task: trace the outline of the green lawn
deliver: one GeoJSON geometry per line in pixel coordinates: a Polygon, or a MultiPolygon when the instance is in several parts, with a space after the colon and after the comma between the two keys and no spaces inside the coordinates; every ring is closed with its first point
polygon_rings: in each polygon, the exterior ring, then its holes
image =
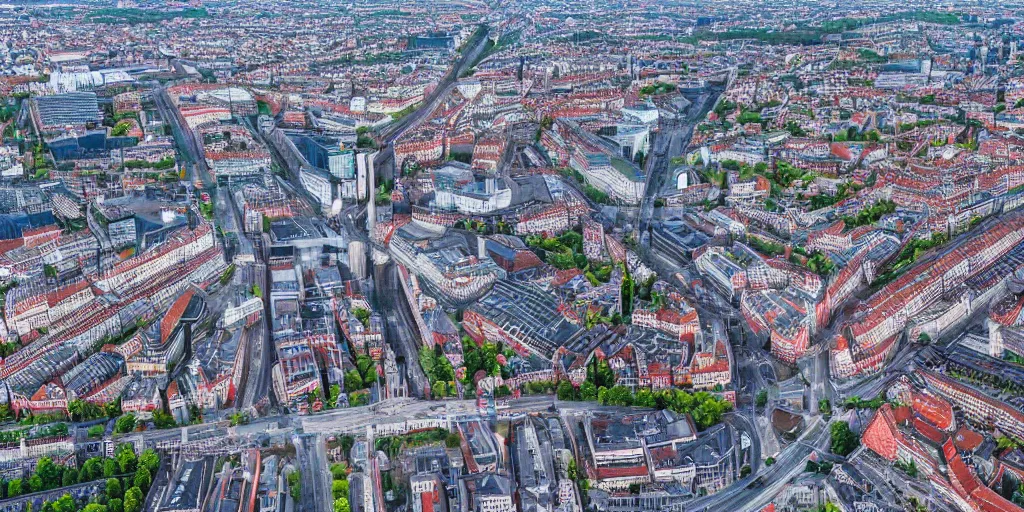
{"type": "Polygon", "coordinates": [[[272,116],[273,114],[268,103],[261,100],[257,102],[258,113],[261,115],[272,116]]]}
{"type": "Polygon", "coordinates": [[[611,165],[622,174],[632,181],[637,181],[640,179],[634,166],[633,166],[628,162],[620,158],[614,157],[610,159],[611,165]]]}

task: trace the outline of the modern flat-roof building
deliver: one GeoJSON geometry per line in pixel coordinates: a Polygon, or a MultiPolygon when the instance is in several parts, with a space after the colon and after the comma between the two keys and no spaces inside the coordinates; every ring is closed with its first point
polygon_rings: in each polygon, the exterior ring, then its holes
{"type": "Polygon", "coordinates": [[[67,126],[78,127],[91,123],[100,124],[102,120],[96,94],[92,92],[71,92],[62,94],[39,96],[34,99],[36,114],[39,125],[43,130],[62,128],[67,126]]]}
{"type": "Polygon", "coordinates": [[[353,150],[343,148],[339,140],[323,137],[314,137],[303,134],[301,135],[294,135],[290,137],[309,164],[319,169],[325,169],[335,178],[347,180],[355,178],[355,154],[353,150]]]}
{"type": "Polygon", "coordinates": [[[583,151],[582,147],[573,152],[570,162],[571,167],[581,173],[586,179],[587,183],[607,194],[613,198],[629,204],[638,204],[643,196],[645,185],[644,176],[636,166],[617,156],[609,156],[604,153],[583,151]]]}
{"type": "Polygon", "coordinates": [[[549,359],[557,348],[573,341],[582,334],[583,329],[562,314],[562,307],[554,296],[541,290],[532,284],[502,280],[497,282],[489,293],[465,310],[463,324],[468,334],[478,342],[489,341],[501,341],[512,346],[521,353],[531,353],[549,359]]]}

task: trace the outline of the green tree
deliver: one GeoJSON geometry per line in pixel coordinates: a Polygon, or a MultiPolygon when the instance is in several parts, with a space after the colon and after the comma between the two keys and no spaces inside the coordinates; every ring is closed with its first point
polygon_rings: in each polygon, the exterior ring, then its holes
{"type": "Polygon", "coordinates": [[[154,424],[157,429],[164,429],[176,427],[177,423],[172,415],[163,411],[158,411],[153,412],[153,418],[154,424]]]}
{"type": "Polygon", "coordinates": [[[622,315],[625,317],[629,317],[632,313],[633,301],[635,290],[635,284],[627,266],[623,263],[621,266],[623,274],[620,290],[620,303],[622,311],[622,315]]]}
{"type": "Polygon", "coordinates": [[[97,503],[88,503],[80,512],[107,512],[109,507],[97,503]]]}
{"type": "Polygon", "coordinates": [[[89,438],[94,438],[92,439],[98,438],[103,436],[105,430],[103,425],[94,425],[89,427],[87,433],[89,438]]]}
{"type": "Polygon", "coordinates": [[[30,476],[28,482],[28,486],[31,492],[38,492],[44,490],[44,484],[39,474],[34,474],[30,476]]]}
{"type": "Polygon", "coordinates": [[[587,381],[592,382],[597,388],[604,387],[609,388],[615,385],[615,374],[606,360],[598,360],[595,356],[588,368],[587,381]]]}
{"type": "Polygon", "coordinates": [[[629,388],[625,386],[616,386],[610,389],[609,389],[606,395],[606,405],[625,406],[633,406],[633,395],[629,388]]]}
{"type": "Polygon", "coordinates": [[[82,483],[98,479],[103,476],[103,461],[102,457],[94,457],[86,460],[81,469],[79,475],[79,482],[82,483]]]}
{"type": "Polygon", "coordinates": [[[36,473],[40,478],[43,487],[38,489],[34,488],[34,491],[54,489],[61,486],[62,482],[62,468],[58,466],[48,457],[43,457],[38,460],[36,467],[36,473]]]}
{"type": "Polygon", "coordinates": [[[639,389],[634,397],[633,406],[653,408],[656,406],[656,401],[652,392],[647,389],[639,389]]]}
{"type": "Polygon", "coordinates": [[[761,389],[757,394],[755,400],[755,405],[758,407],[763,407],[767,405],[768,398],[768,394],[767,390],[761,389]]]}
{"type": "Polygon", "coordinates": [[[111,135],[117,137],[126,135],[130,129],[133,124],[129,121],[122,121],[115,125],[111,131],[111,135]]]}
{"type": "Polygon", "coordinates": [[[759,113],[750,111],[743,111],[737,118],[737,123],[743,124],[752,123],[761,123],[761,117],[759,113]]]}
{"type": "Polygon", "coordinates": [[[289,492],[293,499],[298,499],[300,495],[301,491],[301,474],[297,471],[293,471],[287,474],[286,480],[288,484],[289,492]]]}
{"type": "Polygon", "coordinates": [[[18,478],[19,479],[14,479],[8,482],[7,491],[7,498],[13,498],[19,496],[23,493],[22,483],[22,479],[18,478]]]}
{"type": "Polygon", "coordinates": [[[123,500],[119,498],[113,498],[108,501],[107,508],[107,512],[124,512],[123,500]]]}
{"type": "Polygon", "coordinates": [[[121,403],[120,397],[114,401],[107,403],[104,407],[106,414],[108,418],[113,418],[118,417],[122,414],[121,403]]]}
{"type": "Polygon", "coordinates": [[[369,326],[369,320],[371,315],[370,311],[363,308],[354,308],[352,311],[353,315],[365,326],[369,326]]]}
{"type": "Polygon", "coordinates": [[[996,439],[997,443],[997,447],[1001,450],[1011,450],[1019,448],[1024,446],[1024,444],[1019,440],[1009,436],[1001,436],[996,439]]]}
{"type": "Polygon", "coordinates": [[[152,482],[152,478],[149,471],[144,467],[140,467],[136,472],[133,481],[134,486],[139,488],[145,492],[148,490],[152,482]]]}
{"type": "Polygon", "coordinates": [[[131,444],[125,443],[118,446],[115,451],[115,459],[122,474],[134,472],[137,467],[137,457],[131,444]]]}
{"type": "Polygon", "coordinates": [[[355,439],[351,436],[346,435],[341,437],[340,444],[344,455],[347,459],[351,450],[354,445],[355,439]]]}
{"type": "Polygon", "coordinates": [[[77,421],[81,421],[82,417],[82,413],[84,409],[84,402],[80,400],[71,400],[67,405],[68,412],[72,420],[77,421]]]}
{"type": "Polygon", "coordinates": [[[77,484],[79,476],[79,471],[75,468],[65,468],[61,481],[61,487],[65,487],[77,484]]]}
{"type": "Polygon", "coordinates": [[[831,441],[831,451],[836,454],[842,456],[848,455],[856,449],[859,444],[858,436],[851,430],[848,422],[844,421],[837,421],[831,425],[830,429],[831,441]]]}
{"type": "Polygon", "coordinates": [[[121,498],[123,495],[123,489],[120,480],[116,478],[109,478],[106,483],[106,493],[109,498],[121,498]]]}
{"type": "Polygon", "coordinates": [[[580,389],[580,394],[581,400],[586,401],[597,401],[597,388],[595,384],[589,380],[582,382],[580,389]]]}
{"type": "Polygon", "coordinates": [[[133,414],[129,413],[123,415],[118,418],[115,424],[115,431],[118,433],[129,433],[136,429],[136,418],[133,414]]]}
{"type": "Polygon", "coordinates": [[[327,406],[332,408],[336,406],[339,397],[341,393],[341,386],[338,384],[331,384],[328,390],[327,406]]]}
{"type": "Polygon", "coordinates": [[[115,476],[120,473],[117,461],[113,458],[109,458],[102,461],[102,476],[106,478],[110,478],[115,476]]]}
{"type": "Polygon", "coordinates": [[[155,474],[159,467],[160,463],[159,455],[152,449],[145,449],[138,458],[138,463],[140,467],[145,467],[151,474],[155,474]]]}
{"type": "Polygon", "coordinates": [[[378,376],[376,363],[368,356],[362,355],[357,358],[356,365],[361,375],[365,387],[369,388],[372,384],[378,380],[378,376]]]}
{"type": "MultiPolygon", "coordinates": [[[[236,411],[229,416],[230,420],[230,426],[236,426],[246,424],[248,420],[247,414],[241,411],[236,411]]],[[[313,394],[307,394],[307,399],[312,400],[313,394]]]]}
{"type": "Polygon", "coordinates": [[[332,495],[335,499],[343,497],[348,497],[349,493],[349,485],[347,480],[343,479],[336,479],[332,481],[332,495]]]}
{"type": "Polygon", "coordinates": [[[335,500],[333,506],[333,512],[351,512],[350,504],[347,498],[342,497],[335,500]]]}
{"type": "Polygon", "coordinates": [[[453,432],[447,435],[445,440],[445,444],[447,448],[453,448],[451,449],[458,448],[461,444],[461,439],[458,434],[453,432]]]}
{"type": "Polygon", "coordinates": [[[53,503],[53,512],[75,512],[77,508],[73,497],[69,494],[63,494],[58,500],[53,503]]]}
{"type": "Polygon", "coordinates": [[[908,463],[901,460],[897,460],[894,464],[895,467],[905,472],[909,477],[916,478],[919,474],[919,472],[915,460],[911,458],[908,463]]]}
{"type": "Polygon", "coordinates": [[[566,401],[573,400],[575,397],[575,393],[576,391],[572,384],[567,380],[561,380],[557,388],[557,396],[559,400],[566,401]]]}
{"type": "Polygon", "coordinates": [[[131,487],[126,491],[123,503],[124,512],[140,512],[142,509],[144,499],[144,495],[140,488],[136,487],[131,487]]]}
{"type": "Polygon", "coordinates": [[[831,415],[832,410],[830,401],[826,398],[822,398],[824,399],[819,400],[819,411],[824,415],[831,415]]]}

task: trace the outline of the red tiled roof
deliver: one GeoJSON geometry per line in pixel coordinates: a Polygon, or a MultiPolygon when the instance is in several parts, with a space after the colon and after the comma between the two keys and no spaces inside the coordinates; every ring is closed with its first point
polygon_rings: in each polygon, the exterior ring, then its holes
{"type": "Polygon", "coordinates": [[[951,405],[947,402],[936,396],[926,393],[915,393],[912,394],[912,405],[914,412],[921,416],[925,420],[935,427],[941,430],[950,430],[953,425],[953,411],[951,405]]]}
{"type": "Polygon", "coordinates": [[[22,247],[24,244],[24,238],[15,238],[17,239],[0,240],[0,253],[5,253],[12,250],[22,247]]]}
{"type": "Polygon", "coordinates": [[[30,237],[39,235],[50,234],[59,234],[61,230],[56,225],[47,225],[41,226],[37,228],[29,228],[23,230],[23,237],[30,237]]]}
{"type": "Polygon", "coordinates": [[[1018,297],[1011,294],[999,301],[991,307],[989,317],[994,322],[1007,326],[1014,325],[1020,317],[1021,313],[1024,308],[1024,295],[1018,297]]]}
{"type": "Polygon", "coordinates": [[[192,289],[188,289],[173,303],[161,321],[160,328],[160,342],[167,340],[171,333],[183,314],[194,293],[192,289]]]}
{"type": "Polygon", "coordinates": [[[984,512],[1003,512],[1018,511],[1023,510],[994,491],[982,484],[976,475],[971,471],[957,451],[952,440],[947,440],[943,447],[943,453],[947,459],[949,470],[949,476],[955,490],[966,500],[972,503],[975,509],[984,512]]]}
{"type": "Polygon", "coordinates": [[[914,427],[921,436],[936,445],[941,444],[945,439],[945,435],[940,431],[929,423],[923,420],[919,417],[915,417],[913,421],[914,427]]]}
{"type": "Polygon", "coordinates": [[[894,419],[898,423],[902,424],[906,424],[910,419],[912,415],[912,412],[910,408],[905,406],[899,406],[892,409],[894,419]]]}
{"type": "Polygon", "coordinates": [[[966,451],[973,451],[985,440],[982,436],[976,432],[965,427],[961,427],[955,434],[953,438],[954,443],[959,450],[966,451]]]}
{"type": "Polygon", "coordinates": [[[579,269],[571,268],[573,269],[561,270],[557,271],[553,280],[551,284],[555,287],[559,287],[565,284],[577,276],[583,274],[579,269]]]}
{"type": "Polygon", "coordinates": [[[631,466],[627,467],[601,467],[597,468],[597,473],[598,479],[604,479],[630,477],[636,477],[643,476],[648,474],[648,470],[646,466],[631,466]]]}
{"type": "Polygon", "coordinates": [[[712,373],[725,372],[729,372],[729,361],[721,359],[714,363],[703,367],[698,367],[691,370],[691,373],[698,374],[712,373]]]}
{"type": "Polygon", "coordinates": [[[47,294],[47,302],[49,307],[53,307],[69,297],[91,286],[89,282],[84,280],[79,280],[66,286],[57,289],[47,294]]]}

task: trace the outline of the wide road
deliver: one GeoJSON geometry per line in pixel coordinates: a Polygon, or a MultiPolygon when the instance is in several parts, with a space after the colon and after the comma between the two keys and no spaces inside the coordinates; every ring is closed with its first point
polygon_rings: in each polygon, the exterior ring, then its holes
{"type": "Polygon", "coordinates": [[[313,512],[331,512],[333,501],[330,484],[326,478],[329,473],[325,455],[326,450],[324,439],[319,434],[304,434],[293,437],[293,443],[296,448],[296,456],[301,476],[300,495],[298,510],[313,512]]]}
{"type": "Polygon", "coordinates": [[[405,359],[406,379],[409,385],[409,395],[420,398],[430,398],[425,394],[429,382],[427,377],[419,363],[419,351],[421,344],[417,326],[400,281],[400,275],[396,263],[391,262],[385,265],[374,265],[374,274],[378,309],[383,317],[385,326],[385,339],[389,341],[397,356],[405,359]]]}
{"type": "Polygon", "coordinates": [[[166,90],[162,87],[158,87],[153,92],[154,102],[164,121],[170,124],[177,148],[184,159],[190,177],[194,183],[201,182],[208,188],[215,183],[208,169],[202,144],[194,130],[188,127],[180,113],[179,109],[172,104],[166,90]]]}
{"type": "Polygon", "coordinates": [[[713,106],[722,92],[721,87],[710,87],[705,91],[700,93],[693,103],[688,106],[682,119],[661,118],[659,122],[659,131],[655,133],[651,151],[645,163],[646,179],[644,198],[640,210],[639,228],[641,236],[648,231],[654,212],[653,202],[666,185],[671,169],[671,159],[683,155],[687,150],[695,128],[713,106]]]}
{"type": "Polygon", "coordinates": [[[244,330],[243,337],[247,352],[247,360],[251,362],[246,365],[246,377],[241,394],[242,398],[238,406],[239,410],[246,411],[264,398],[269,399],[272,370],[272,359],[273,347],[268,347],[266,331],[262,319],[244,330]]]}
{"type": "Polygon", "coordinates": [[[425,97],[421,107],[400,119],[381,128],[380,137],[384,144],[389,145],[411,127],[418,125],[426,116],[435,109],[440,99],[445,97],[458,78],[471,69],[486,47],[487,37],[489,29],[486,25],[480,25],[467,43],[466,47],[457,60],[429,95],[425,97]]]}
{"type": "Polygon", "coordinates": [[[300,426],[307,433],[327,433],[356,435],[365,434],[366,427],[372,424],[401,422],[411,419],[417,419],[445,415],[473,414],[477,412],[476,400],[461,400],[427,401],[409,398],[410,399],[398,399],[367,406],[340,409],[314,415],[304,416],[296,420],[296,426],[300,426]]]}
{"type": "Polygon", "coordinates": [[[450,93],[458,78],[470,70],[476,63],[486,46],[489,29],[486,25],[480,25],[476,30],[458,59],[438,83],[432,92],[424,98],[419,107],[399,120],[384,126],[378,135],[382,150],[378,152],[374,160],[374,169],[386,179],[394,179],[395,173],[393,166],[389,167],[384,165],[394,161],[393,143],[410,129],[416,127],[426,119],[450,93]],[[383,172],[388,168],[391,172],[383,172]]]}
{"type": "Polygon", "coordinates": [[[718,493],[692,501],[686,507],[686,511],[730,512],[758,510],[774,497],[790,480],[804,471],[806,461],[812,452],[826,452],[829,439],[829,430],[823,421],[816,419],[798,440],[781,453],[774,464],[763,468],[740,480],[718,493]]]}

